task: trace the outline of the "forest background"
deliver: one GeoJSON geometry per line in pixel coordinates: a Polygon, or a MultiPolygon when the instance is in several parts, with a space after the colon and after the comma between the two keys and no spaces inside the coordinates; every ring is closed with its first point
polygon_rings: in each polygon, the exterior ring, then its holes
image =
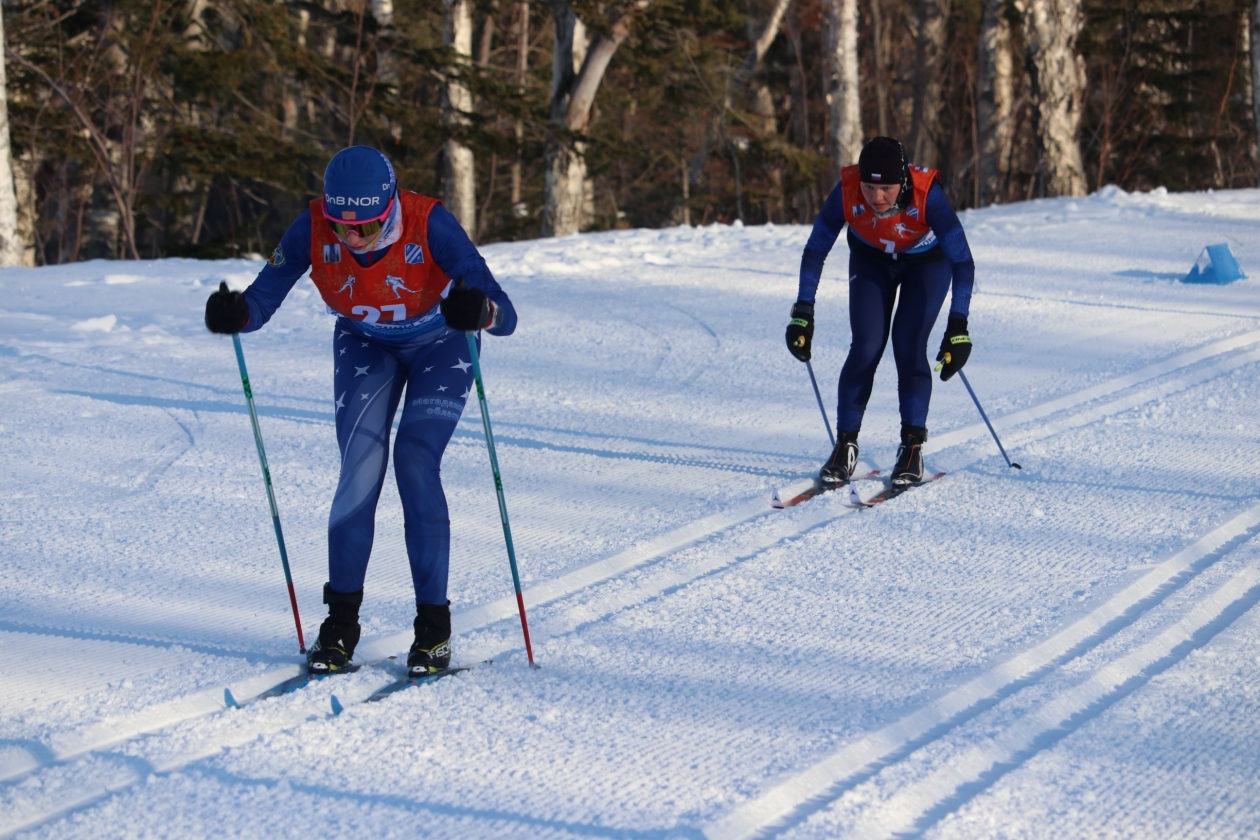
{"type": "Polygon", "coordinates": [[[1128,190],[1232,188],[1257,185],[1258,2],[1240,0],[414,0],[3,0],[8,140],[0,124],[0,158],[8,148],[13,193],[0,182],[0,232],[6,264],[45,265],[94,258],[267,255],[308,201],[321,194],[322,169],[333,152],[351,143],[375,146],[392,158],[402,186],[443,198],[478,244],[587,230],[711,223],[811,223],[843,165],[854,162],[862,141],[881,134],[901,138],[916,163],[937,167],[956,208],[1088,192],[1110,183],[1128,190]],[[6,235],[5,206],[16,219],[16,235],[6,235]]]}

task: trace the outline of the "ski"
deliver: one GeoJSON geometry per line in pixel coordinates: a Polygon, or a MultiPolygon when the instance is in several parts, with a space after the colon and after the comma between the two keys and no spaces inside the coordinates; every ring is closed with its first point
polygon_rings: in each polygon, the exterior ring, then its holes
{"type": "Polygon", "coordinates": [[[235,698],[230,688],[224,688],[224,703],[227,708],[238,709],[258,701],[277,697],[295,692],[314,682],[336,675],[355,672],[364,666],[358,665],[351,665],[346,668],[327,674],[312,674],[307,671],[278,683],[265,691],[247,700],[239,701],[235,698]]]}
{"type": "Polygon", "coordinates": [[[331,677],[355,672],[365,667],[374,667],[397,658],[392,655],[383,659],[361,664],[353,664],[337,671],[324,674],[313,674],[305,670],[296,676],[286,679],[257,695],[243,701],[236,699],[230,688],[224,688],[224,705],[230,709],[238,709],[258,701],[277,697],[296,692],[315,682],[331,677]]]}
{"type": "Polygon", "coordinates": [[[848,504],[853,507],[861,509],[873,507],[896,497],[911,489],[943,478],[947,474],[942,471],[931,475],[916,484],[890,486],[878,494],[867,500],[863,501],[852,491],[848,504]]]}
{"type": "MultiPolygon", "coordinates": [[[[469,671],[481,666],[491,664],[493,660],[486,660],[480,663],[472,665],[452,667],[420,678],[403,677],[381,688],[374,692],[362,702],[377,702],[389,696],[409,688],[435,682],[443,678],[456,674],[469,671]]],[[[344,706],[334,694],[330,699],[333,714],[337,715],[344,711],[344,706]]]]}
{"type": "Polygon", "coordinates": [[[785,501],[780,499],[777,490],[773,492],[771,500],[771,507],[775,509],[783,509],[798,505],[823,493],[842,487],[849,486],[850,498],[854,498],[856,494],[850,482],[874,478],[880,475],[880,470],[872,470],[860,475],[853,475],[847,483],[833,487],[824,487],[819,478],[815,477],[813,485],[801,493],[785,501]]]}

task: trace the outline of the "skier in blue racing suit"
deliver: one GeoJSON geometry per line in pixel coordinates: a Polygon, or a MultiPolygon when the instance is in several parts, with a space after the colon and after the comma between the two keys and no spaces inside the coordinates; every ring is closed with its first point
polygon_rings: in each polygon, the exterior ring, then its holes
{"type": "Polygon", "coordinates": [[[333,399],[342,467],[328,522],[329,576],[323,595],[330,611],[307,658],[311,673],[331,673],[348,667],[359,639],[359,611],[374,534],[375,511],[387,468],[391,427],[400,401],[404,404],[394,445],[395,471],[404,512],[405,536],[416,598],[415,639],[407,663],[412,677],[438,672],[449,666],[451,626],[447,587],[450,541],[448,510],[439,473],[443,452],[454,431],[474,381],[464,332],[484,329],[493,336],[511,335],[517,324],[516,310],[459,224],[436,200],[398,188],[391,162],[377,150],[356,145],[334,155],[325,172],[324,194],[291,224],[266,266],[245,292],[230,292],[224,283],[207,301],[206,324],[215,333],[251,332],[264,326],[299,279],[310,269],[313,283],[337,318],[333,331],[333,399]]]}
{"type": "Polygon", "coordinates": [[[848,224],[849,266],[849,309],[852,343],[838,383],[837,445],[818,475],[823,487],[837,487],[849,481],[858,459],[858,436],[879,360],[891,334],[897,370],[902,439],[890,482],[898,489],[923,481],[922,445],[926,442],[932,371],[926,352],[929,335],[949,290],[952,294],[946,330],[936,360],[942,363],[941,380],[948,380],[965,365],[972,349],[967,322],[975,265],[963,229],[933,169],[908,165],[902,144],[893,138],[877,137],[864,146],[857,165],[846,167],[816,220],[802,257],[798,295],[785,336],[789,351],[802,362],[810,360],[814,320],[814,301],[823,265],[843,226],[848,224]]]}

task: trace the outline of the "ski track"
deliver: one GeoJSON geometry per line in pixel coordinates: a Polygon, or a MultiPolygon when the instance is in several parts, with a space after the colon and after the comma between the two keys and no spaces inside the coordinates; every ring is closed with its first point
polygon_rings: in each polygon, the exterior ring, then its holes
{"type": "MultiPolygon", "coordinates": [[[[667,534],[526,591],[527,605],[555,604],[533,628],[536,645],[605,620],[802,535],[841,516],[859,513],[828,496],[791,511],[771,511],[764,499],[690,523],[667,534]],[[703,551],[672,566],[662,562],[748,522],[764,518],[772,521],[749,538],[727,540],[720,551],[703,551]],[[629,586],[617,585],[616,578],[647,565],[655,568],[629,586]]],[[[16,782],[42,768],[73,764],[72,781],[53,790],[74,792],[45,810],[11,809],[9,825],[0,823],[0,836],[10,836],[90,805],[155,775],[166,775],[224,751],[311,720],[311,701],[267,718],[265,728],[222,729],[217,737],[202,737],[200,749],[175,752],[160,761],[121,758],[115,749],[132,739],[181,726],[224,709],[222,690],[210,689],[134,715],[133,722],[114,721],[56,741],[52,748],[29,745],[8,748],[0,782],[16,782]],[[101,761],[105,749],[117,760],[101,761]]],[[[1024,432],[1022,446],[1186,389],[1259,359],[1260,351],[1234,352],[1260,340],[1260,331],[1228,339],[1022,412],[1020,417],[995,419],[995,427],[1006,429],[1054,416],[1055,421],[1024,432]],[[1162,376],[1169,380],[1100,405],[1097,400],[1162,376]],[[1223,354],[1226,358],[1201,365],[1223,354]]],[[[784,784],[793,792],[785,797],[783,784],[705,830],[705,837],[753,837],[794,822],[780,812],[767,819],[767,806],[781,808],[786,797],[796,799],[791,815],[818,798],[816,767],[784,784]]],[[[899,743],[881,743],[885,757],[923,746],[922,729],[939,736],[964,719],[968,708],[954,709],[957,699],[952,693],[893,727],[908,732],[899,743]]],[[[494,640],[508,645],[489,654],[500,657],[520,647],[514,638],[515,597],[506,597],[453,615],[453,632],[462,637],[504,622],[494,640]]],[[[1163,564],[1174,570],[1159,580],[1164,587],[1201,557],[1188,561],[1182,556],[1206,544],[1219,548],[1220,532],[1237,533],[1241,519],[1249,535],[1260,521],[1259,505],[1163,564]]],[[[246,700],[299,671],[291,664],[228,687],[235,696],[246,700]]],[[[1012,679],[1005,664],[1001,678],[1008,682],[984,693],[970,684],[960,690],[980,707],[1031,681],[1026,673],[1012,679]]],[[[405,632],[361,643],[361,659],[380,659],[408,646],[411,634],[405,632]]],[[[934,452],[968,443],[989,432],[981,424],[941,435],[934,452]]],[[[828,790],[861,776],[848,749],[849,768],[841,777],[827,761],[828,790]]],[[[1133,619],[1114,606],[1114,599],[1085,621],[1107,619],[1115,626],[1133,619]]],[[[362,686],[337,692],[348,702],[360,700],[387,680],[380,680],[366,689],[362,686]]],[[[975,610],[956,615],[947,632],[970,623],[986,606],[977,605],[975,610]]],[[[1058,662],[1044,661],[1027,668],[1043,673],[1058,662]]],[[[1080,630],[1071,637],[1075,649],[1088,643],[1080,630]]],[[[864,836],[880,836],[869,824],[857,828],[864,836]]],[[[1151,607],[1159,587],[1146,586],[1151,607]]],[[[1089,625],[1100,642],[1105,628],[1089,625]]],[[[779,492],[786,494],[800,491],[796,484],[779,492]]],[[[331,686],[320,697],[323,712],[331,686]]],[[[1135,611],[1144,606],[1135,602],[1127,607],[1135,611]]],[[[973,453],[971,463],[986,456],[973,453]]],[[[901,815],[906,808],[888,806],[901,815]]]]}
{"type": "MultiPolygon", "coordinates": [[[[1045,675],[1058,666],[1105,641],[1159,603],[1206,564],[1215,562],[1260,532],[1260,505],[1254,506],[1181,551],[1086,616],[1034,648],[1007,661],[891,725],[850,744],[804,771],[793,775],[705,830],[706,838],[751,838],[781,830],[824,801],[830,800],[883,767],[945,735],[948,730],[1045,675]]],[[[1079,691],[1088,703],[1071,696],[1059,697],[1047,715],[1060,715],[1048,723],[1040,717],[1022,721],[1020,731],[1007,736],[1007,742],[1020,748],[1002,746],[1001,757],[983,763],[994,751],[977,748],[963,762],[944,771],[945,779],[929,779],[887,806],[883,822],[876,817],[852,830],[860,837],[890,836],[913,827],[915,819],[906,820],[913,808],[933,803],[944,793],[962,786],[963,782],[1030,749],[1037,738],[1103,699],[1108,694],[1091,686],[1079,691]]],[[[1141,660],[1141,668],[1119,663],[1114,668],[1126,676],[1110,688],[1117,689],[1178,646],[1236,602],[1256,603],[1253,590],[1260,578],[1255,570],[1246,570],[1197,608],[1194,614],[1199,624],[1169,645],[1162,636],[1148,646],[1159,655],[1141,660]]]]}
{"type": "MultiPolygon", "coordinates": [[[[1150,548],[1132,557],[1142,576],[1080,580],[1080,568],[1057,556],[1057,534],[1052,528],[1023,541],[1010,559],[1012,569],[1037,567],[1041,582],[1068,590],[1077,585],[1076,600],[1092,605],[1073,619],[1052,607],[1048,616],[1028,623],[1001,643],[976,647],[976,670],[958,666],[967,658],[913,646],[911,624],[889,622],[885,631],[908,642],[861,651],[879,661],[884,671],[845,668],[836,674],[811,674],[811,686],[789,686],[785,703],[818,691],[872,702],[883,695],[885,715],[842,723],[815,707],[794,709],[803,740],[779,756],[773,753],[784,744],[756,731],[758,702],[729,707],[729,731],[706,731],[633,745],[642,767],[685,767],[690,757],[707,750],[732,757],[725,778],[712,767],[691,765],[700,785],[710,785],[705,801],[662,823],[654,811],[630,803],[599,818],[597,784],[577,800],[553,808],[517,809],[496,796],[475,807],[458,807],[447,797],[465,781],[432,798],[354,794],[356,801],[411,820],[422,813],[441,837],[524,832],[534,836],[746,837],[783,834],[792,837],[946,835],[967,836],[993,805],[988,791],[1017,789],[1027,775],[1020,768],[1045,765],[1041,757],[1082,728],[1088,729],[1140,692],[1153,676],[1173,672],[1260,600],[1260,576],[1244,550],[1260,528],[1260,504],[1236,513],[1245,500],[1229,481],[1201,491],[1193,478],[1181,489],[1165,478],[1231,457],[1236,446],[1227,435],[1187,428],[1172,435],[1160,428],[1166,451],[1155,452],[1146,479],[1103,471],[1084,478],[1030,471],[1031,484],[1006,471],[983,423],[957,423],[975,414],[965,402],[961,411],[942,402],[941,415],[953,418],[951,431],[933,435],[926,448],[934,466],[947,468],[953,479],[911,493],[885,509],[858,514],[827,496],[790,511],[769,511],[770,478],[812,470],[817,457],[769,451],[765,435],[745,434],[739,414],[721,440],[747,442],[745,446],[713,446],[701,422],[686,441],[661,435],[673,415],[655,408],[642,414],[632,434],[617,434],[619,415],[645,406],[616,406],[606,382],[592,380],[587,400],[605,414],[607,431],[565,428],[557,413],[498,411],[493,405],[515,405],[526,384],[496,378],[493,368],[487,373],[499,441],[513,469],[503,471],[515,522],[522,521],[518,543],[533,555],[526,574],[526,602],[533,611],[535,644],[555,665],[543,673],[543,686],[583,679],[572,667],[573,654],[598,647],[601,657],[615,657],[625,629],[634,627],[646,646],[667,626],[670,601],[686,590],[720,607],[723,593],[744,600],[755,589],[776,590],[765,571],[834,538],[841,519],[847,524],[843,532],[856,535],[924,512],[947,495],[976,500],[980,478],[1030,499],[1055,516],[1055,499],[1043,496],[1047,487],[1106,500],[1113,527],[1120,526],[1127,510],[1134,524],[1150,521],[1148,546],[1184,546],[1153,567],[1141,562],[1151,557],[1150,548]],[[635,511],[616,534],[589,531],[590,523],[606,513],[622,517],[643,500],[641,487],[657,486],[663,469],[706,494],[692,498],[683,487],[673,510],[635,511]],[[1233,518],[1207,514],[1184,516],[1167,532],[1149,510],[1152,494],[1214,504],[1233,518]],[[953,690],[925,680],[928,668],[957,675],[953,690]],[[903,709],[889,700],[886,673],[902,680],[903,709]],[[572,486],[571,501],[545,489],[563,476],[572,486]],[[549,472],[544,457],[566,458],[563,468],[549,472]],[[600,560],[575,565],[572,558],[602,556],[600,560]],[[996,666],[987,651],[1007,651],[996,666]],[[512,475],[535,477],[514,488],[512,475]],[[926,671],[922,683],[912,676],[918,668],[926,671]],[[532,521],[546,522],[549,529],[533,529],[532,521]],[[656,534],[634,542],[629,534],[656,534]]],[[[298,781],[255,760],[256,771],[238,772],[239,756],[275,742],[278,761],[299,739],[333,726],[328,703],[333,690],[348,704],[346,720],[371,725],[404,699],[400,697],[371,708],[350,706],[390,679],[390,666],[370,669],[275,700],[224,713],[222,687],[190,680],[198,689],[145,705],[112,700],[113,685],[129,688],[131,681],[160,670],[172,686],[186,675],[221,670],[236,697],[248,698],[298,670],[296,658],[266,652],[247,634],[210,645],[197,640],[222,617],[182,619],[177,628],[131,620],[100,630],[111,608],[121,617],[128,605],[115,593],[116,606],[102,596],[77,620],[71,611],[21,609],[21,618],[0,625],[0,639],[49,661],[99,648],[101,661],[122,663],[109,669],[110,689],[97,693],[102,713],[94,723],[57,729],[58,716],[73,721],[56,698],[77,696],[74,674],[49,669],[0,685],[0,704],[38,702],[50,711],[49,723],[33,736],[0,739],[0,837],[49,825],[62,816],[73,815],[66,827],[99,806],[124,825],[123,809],[149,786],[194,789],[199,782],[247,792],[280,778],[287,795],[335,799],[341,792],[298,781]]],[[[1232,313],[1220,304],[1228,298],[1206,289],[1207,308],[1145,305],[1134,300],[1079,299],[1051,273],[1051,294],[1024,294],[1003,284],[1004,264],[1022,252],[986,241],[995,237],[984,221],[978,225],[977,257],[984,253],[999,279],[988,299],[978,292],[980,311],[999,297],[1019,306],[1076,307],[1100,313],[1127,311],[1138,317],[1178,314],[1201,319],[1197,342],[1192,328],[1171,336],[1161,347],[1171,352],[1155,364],[1135,365],[1131,355],[1116,363],[1119,375],[1105,376],[1080,368],[1082,386],[1060,394],[1034,382],[1022,391],[1007,378],[973,376],[1009,452],[1020,460],[1050,459],[1052,450],[1098,451],[1100,442],[1150,423],[1157,427],[1170,410],[1182,417],[1195,402],[1188,392],[1207,384],[1219,385],[1250,371],[1260,357],[1260,332],[1244,321],[1258,316],[1245,306],[1232,313]],[[1026,398],[1040,391],[1047,395],[1039,401],[1026,398]]],[[[0,354],[14,358],[14,375],[0,386],[5,394],[40,394],[88,417],[95,415],[84,403],[165,413],[172,433],[132,456],[120,447],[118,467],[104,466],[99,479],[111,488],[102,499],[103,509],[65,517],[42,515],[41,521],[63,531],[47,536],[46,544],[72,550],[73,535],[64,523],[77,522],[110,538],[111,517],[103,505],[135,506],[142,495],[159,493],[180,481],[180,471],[211,466],[200,452],[224,447],[222,431],[205,421],[219,414],[244,414],[232,384],[200,383],[123,369],[124,357],[107,349],[90,366],[70,359],[70,350],[47,344],[34,354],[28,334],[48,318],[0,311],[0,317],[18,325],[0,346],[0,354]],[[84,372],[91,376],[55,392],[31,380],[34,364],[84,372]],[[140,393],[106,384],[114,378],[138,380],[165,391],[140,393]]],[[[562,327],[590,348],[590,364],[613,365],[612,373],[642,384],[680,383],[703,397],[732,367],[694,362],[691,352],[712,360],[720,350],[735,355],[736,365],[756,362],[738,344],[742,336],[710,327],[724,318],[709,299],[682,294],[652,317],[631,308],[606,320],[562,327]]],[[[475,423],[461,423],[447,456],[460,478],[448,487],[453,511],[463,502],[470,502],[471,522],[460,527],[471,538],[452,555],[452,568],[466,569],[467,579],[451,581],[459,603],[470,603],[469,594],[495,591],[489,581],[502,578],[501,561],[481,561],[474,553],[501,538],[484,489],[489,474],[475,423]],[[482,482],[462,480],[464,471],[480,475],[482,482]]],[[[475,677],[457,676],[425,693],[434,697],[503,686],[522,662],[514,599],[510,595],[455,612],[455,634],[461,637],[460,659],[496,658],[496,665],[475,677]]],[[[565,248],[573,249],[580,278],[625,236],[613,235],[556,244],[545,242],[525,246],[515,282],[523,284],[532,270],[534,289],[548,286],[537,273],[573,274],[565,248]]],[[[946,597],[925,603],[913,619],[943,638],[966,639],[1003,609],[1004,593],[991,590],[954,604],[946,597]]],[[[410,586],[396,502],[389,482],[378,519],[378,536],[369,583],[375,590],[406,590],[410,586]]],[[[378,615],[365,616],[365,638],[359,658],[375,658],[407,647],[411,634],[379,632],[399,625],[397,605],[387,599],[378,615]]],[[[259,406],[260,415],[280,423],[330,425],[324,401],[280,395],[259,406]]],[[[283,445],[271,459],[273,472],[282,467],[293,481],[293,499],[329,495],[295,450],[283,445]]],[[[750,274],[741,294],[753,288],[751,278],[783,274],[768,267],[780,240],[787,243],[791,230],[766,230],[767,247],[754,246],[744,267],[722,269],[750,274]]],[[[303,523],[318,520],[318,510],[312,517],[303,512],[289,542],[291,555],[320,555],[322,534],[303,523]]],[[[616,794],[631,801],[673,796],[648,775],[632,776],[616,794]]],[[[289,373],[283,393],[320,392],[327,385],[318,374],[289,373]]],[[[261,490],[250,464],[232,467],[246,497],[256,503],[261,490]]],[[[649,285],[673,282],[669,258],[640,273],[649,285]]],[[[1043,220],[1069,224],[1077,204],[1059,202],[1043,220]]],[[[737,626],[727,637],[732,644],[752,643],[754,660],[763,641],[737,626]]],[[[159,348],[173,343],[154,322],[145,327],[144,342],[159,348]]],[[[14,518],[0,518],[0,529],[31,522],[29,508],[11,506],[14,518]]],[[[1003,210],[1013,219],[1041,215],[1042,201],[1003,210]]],[[[239,587],[271,586],[274,568],[265,575],[239,575],[239,587]]],[[[809,647],[786,651],[786,666],[810,663],[809,647]]],[[[827,654],[842,661],[858,650],[841,638],[827,654]]],[[[714,676],[695,664],[683,672],[697,682],[714,676]]],[[[680,657],[667,644],[660,650],[663,670],[680,657]]],[[[1037,254],[1059,270],[1063,266],[1054,250],[1038,249],[1037,254]]],[[[704,623],[694,653],[703,653],[710,624],[704,623]]],[[[294,330],[279,320],[269,328],[281,336],[294,330]]],[[[882,410],[873,404],[871,425],[878,430],[882,410]]],[[[1134,200],[1122,195],[1117,205],[1122,216],[1134,200]]],[[[241,612],[242,624],[257,623],[258,613],[241,612]]],[[[499,777],[506,792],[516,784],[513,777],[499,777]]],[[[1183,222],[1193,214],[1163,209],[1183,222]]],[[[1077,358],[1050,361],[1074,369],[1077,358]]],[[[940,578],[933,583],[944,596],[949,583],[940,578]]],[[[887,364],[876,389],[887,390],[887,364]]],[[[994,340],[1003,341],[1002,324],[995,322],[994,340]]],[[[706,232],[697,232],[699,240],[721,243],[706,232]]],[[[280,426],[263,428],[269,443],[280,426]]],[[[295,506],[282,499],[282,519],[295,506]]],[[[533,315],[546,333],[549,318],[533,315]]],[[[70,423],[59,434],[81,434],[70,423]]],[[[308,343],[326,353],[323,338],[308,343]]],[[[1019,330],[1018,310],[1007,328],[1019,330]]],[[[582,290],[592,302],[603,292],[582,290]]],[[[41,463],[22,465],[33,476],[41,463]]],[[[311,591],[315,576],[298,584],[311,591]]],[[[1206,413],[1210,418],[1216,401],[1209,398],[1206,413]]],[[[819,311],[826,313],[826,294],[822,294],[819,311]]],[[[746,235],[755,242],[761,233],[753,230],[746,235]]],[[[202,525],[189,538],[201,540],[202,525]]],[[[238,275],[247,282],[252,266],[238,275]]],[[[513,272],[495,268],[511,281],[513,272]]],[[[1112,261],[1113,274],[1126,275],[1112,261]]],[[[267,378],[250,369],[256,382],[267,378]]],[[[1120,329],[1126,337],[1139,327],[1120,329]]],[[[784,495],[803,485],[779,489],[784,495]]],[[[691,700],[685,688],[679,703],[691,700]]],[[[616,738],[606,748],[617,753],[616,738]]],[[[705,267],[691,260],[689,269],[705,267]]]]}

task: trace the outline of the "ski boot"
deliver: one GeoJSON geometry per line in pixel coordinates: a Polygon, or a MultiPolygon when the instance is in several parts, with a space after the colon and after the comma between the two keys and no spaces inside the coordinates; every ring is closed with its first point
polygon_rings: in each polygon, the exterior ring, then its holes
{"type": "Polygon", "coordinates": [[[431,604],[417,604],[417,616],[414,621],[415,641],[411,647],[408,658],[408,674],[411,679],[418,679],[444,671],[449,667],[451,651],[450,645],[451,629],[449,602],[441,605],[431,604]]]}
{"type": "Polygon", "coordinates": [[[897,460],[891,478],[892,487],[901,489],[921,483],[924,477],[922,448],[927,439],[927,428],[902,424],[901,443],[898,449],[897,460]]]}
{"type": "Polygon", "coordinates": [[[329,616],[321,625],[317,640],[307,654],[308,670],[314,677],[339,672],[348,667],[360,637],[359,610],[363,596],[363,589],[350,593],[343,593],[333,590],[329,584],[324,585],[324,603],[329,606],[329,616]]]}
{"type": "Polygon", "coordinates": [[[858,460],[857,432],[839,431],[836,445],[829,459],[820,470],[819,479],[824,488],[830,489],[844,485],[851,479],[858,460]]]}

